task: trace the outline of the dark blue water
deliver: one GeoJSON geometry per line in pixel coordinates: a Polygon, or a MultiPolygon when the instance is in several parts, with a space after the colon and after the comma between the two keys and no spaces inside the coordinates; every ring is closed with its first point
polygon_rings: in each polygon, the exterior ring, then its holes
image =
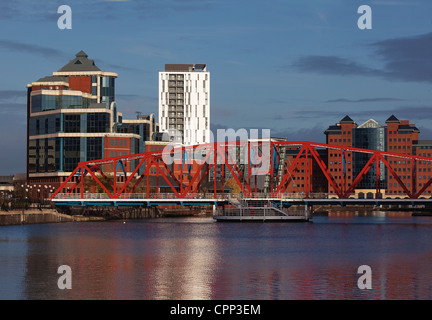
{"type": "Polygon", "coordinates": [[[312,223],[215,223],[212,218],[183,218],[73,223],[0,227],[0,299],[234,299],[432,299],[432,217],[412,217],[410,213],[358,213],[342,212],[313,218],[312,223]],[[362,265],[369,265],[372,271],[372,290],[359,290],[357,268],[362,265]],[[72,273],[72,289],[60,290],[57,283],[60,276],[56,271],[60,265],[70,265],[72,273]]]}

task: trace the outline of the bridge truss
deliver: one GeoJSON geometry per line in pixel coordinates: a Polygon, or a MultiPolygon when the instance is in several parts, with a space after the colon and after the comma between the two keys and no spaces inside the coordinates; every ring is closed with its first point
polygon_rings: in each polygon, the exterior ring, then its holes
{"type": "Polygon", "coordinates": [[[313,192],[311,174],[314,166],[324,178],[334,196],[340,199],[346,199],[350,197],[370,170],[374,167],[376,197],[380,197],[382,185],[381,172],[386,169],[387,176],[403,190],[402,198],[418,199],[432,183],[432,178],[424,179],[420,188],[416,181],[416,168],[419,163],[431,165],[432,158],[423,156],[388,152],[309,142],[295,142],[262,140],[257,142],[221,142],[185,147],[169,145],[162,150],[131,155],[81,162],[52,195],[53,200],[61,194],[78,194],[83,199],[86,192],[95,193],[96,189],[101,190],[110,199],[119,199],[131,196],[139,190],[149,198],[155,193],[161,193],[160,184],[166,185],[164,192],[170,192],[174,198],[183,199],[194,198],[206,185],[206,191],[211,190],[215,199],[220,195],[236,187],[245,197],[250,197],[257,192],[257,176],[267,176],[268,185],[267,196],[274,198],[286,193],[288,186],[293,183],[301,168],[305,178],[302,192],[307,199],[313,192]],[[367,155],[365,163],[355,175],[352,171],[352,179],[346,179],[346,153],[367,155]],[[403,175],[389,159],[397,159],[410,165],[410,182],[403,175]],[[330,168],[326,152],[338,154],[339,178],[330,168]],[[293,155],[288,161],[285,155],[287,150],[294,151],[293,155]],[[232,183],[227,187],[228,180],[232,183]]]}

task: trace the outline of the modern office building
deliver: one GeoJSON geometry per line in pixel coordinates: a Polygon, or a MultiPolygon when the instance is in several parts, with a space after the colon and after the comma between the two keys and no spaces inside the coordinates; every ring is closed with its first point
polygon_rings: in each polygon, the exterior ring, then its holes
{"type": "MultiPolygon", "coordinates": [[[[101,71],[95,64],[93,60],[89,60],[86,52],[80,51],[71,61],[50,76],[42,78],[27,85],[27,112],[28,118],[27,165],[27,179],[29,183],[59,185],[76,167],[79,162],[144,152],[144,144],[158,128],[154,116],[140,117],[135,120],[125,120],[117,108],[115,100],[115,81],[117,73],[101,71]]],[[[126,168],[129,172],[134,169],[132,164],[132,168],[126,168]]]]}
{"type": "Polygon", "coordinates": [[[210,140],[210,72],[206,70],[206,64],[165,64],[165,70],[159,72],[159,117],[160,131],[169,133],[171,141],[186,145],[193,145],[212,142],[210,140]]]}
{"type": "MultiPolygon", "coordinates": [[[[363,149],[369,149],[373,150],[386,151],[386,128],[373,119],[371,119],[353,129],[353,147],[363,149]]],[[[377,168],[373,165],[364,176],[362,180],[357,187],[357,189],[372,189],[376,188],[376,180],[377,168]]],[[[370,154],[360,153],[353,153],[353,176],[357,177],[370,159],[370,154]]],[[[380,181],[380,189],[386,189],[387,185],[387,178],[385,165],[381,162],[379,167],[380,181]]]]}
{"type": "MultiPolygon", "coordinates": [[[[386,126],[381,125],[372,118],[361,125],[357,125],[349,116],[346,116],[340,121],[334,125],[329,126],[325,132],[327,144],[333,145],[385,151],[393,153],[407,154],[411,155],[416,153],[423,144],[418,142],[420,130],[407,120],[399,120],[393,115],[386,120],[386,126]]],[[[328,156],[328,167],[336,182],[341,186],[350,187],[353,182],[369,159],[371,155],[348,151],[341,155],[341,151],[329,149],[328,156]]],[[[411,189],[413,182],[415,185],[415,171],[417,170],[412,162],[401,158],[388,156],[387,160],[406,186],[411,189]]],[[[401,195],[405,193],[400,185],[387,170],[383,163],[380,164],[380,185],[382,192],[390,196],[401,195]]],[[[363,178],[361,182],[357,187],[356,194],[365,190],[371,192],[376,189],[376,169],[373,165],[369,171],[363,178]]],[[[334,195],[334,191],[329,183],[329,193],[334,195]]]]}

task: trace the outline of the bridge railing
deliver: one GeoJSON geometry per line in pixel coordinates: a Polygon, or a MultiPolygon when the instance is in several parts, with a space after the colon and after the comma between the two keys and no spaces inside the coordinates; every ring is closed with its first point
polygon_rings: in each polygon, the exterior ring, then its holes
{"type": "MultiPolygon", "coordinates": [[[[284,193],[273,195],[269,193],[253,193],[248,195],[244,195],[240,193],[217,193],[216,196],[212,193],[195,193],[193,194],[188,194],[182,198],[185,199],[216,199],[229,200],[234,199],[238,200],[247,199],[281,199],[279,200],[288,199],[303,199],[307,198],[318,199],[328,199],[328,193],[312,193],[307,196],[303,193],[284,193]]],[[[145,193],[124,193],[119,195],[118,199],[179,199],[177,195],[173,193],[149,193],[149,196],[145,193]]],[[[80,193],[58,193],[54,199],[96,199],[94,200],[103,199],[111,199],[107,193],[91,193],[85,192],[82,198],[80,193]]]]}
{"type": "MultiPolygon", "coordinates": [[[[118,199],[179,199],[177,195],[173,193],[150,193],[148,197],[146,193],[133,193],[129,194],[125,193],[119,195],[118,199]]],[[[104,193],[84,193],[82,198],[80,193],[58,193],[53,199],[68,199],[72,200],[83,199],[93,199],[97,200],[102,199],[111,199],[108,194],[104,193]]],[[[210,199],[214,200],[215,198],[213,193],[196,193],[187,195],[182,199],[210,199]]],[[[238,199],[241,195],[235,194],[221,193],[216,195],[216,199],[238,199]]]]}
{"type": "Polygon", "coordinates": [[[280,193],[276,194],[264,193],[253,193],[247,196],[242,196],[245,198],[255,199],[253,198],[262,199],[307,199],[305,198],[312,199],[328,199],[328,193],[310,193],[307,195],[304,193],[280,193]]]}
{"type": "Polygon", "coordinates": [[[307,213],[303,210],[287,210],[282,213],[277,211],[270,207],[247,207],[245,208],[228,208],[220,209],[216,210],[215,215],[218,216],[305,216],[307,213]]]}

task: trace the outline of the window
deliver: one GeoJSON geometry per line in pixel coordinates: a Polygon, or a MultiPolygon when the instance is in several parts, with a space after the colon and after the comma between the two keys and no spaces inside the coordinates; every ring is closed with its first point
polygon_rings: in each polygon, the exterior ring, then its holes
{"type": "Polygon", "coordinates": [[[96,133],[109,132],[109,115],[106,113],[88,113],[87,116],[87,132],[90,133],[96,133]]]}
{"type": "Polygon", "coordinates": [[[102,157],[102,146],[103,142],[101,137],[88,137],[87,140],[87,161],[99,159],[103,158],[102,157]]]}
{"type": "Polygon", "coordinates": [[[80,132],[80,120],[81,116],[78,114],[79,115],[73,114],[65,114],[64,117],[64,132],[69,133],[76,132],[80,132]]]}

